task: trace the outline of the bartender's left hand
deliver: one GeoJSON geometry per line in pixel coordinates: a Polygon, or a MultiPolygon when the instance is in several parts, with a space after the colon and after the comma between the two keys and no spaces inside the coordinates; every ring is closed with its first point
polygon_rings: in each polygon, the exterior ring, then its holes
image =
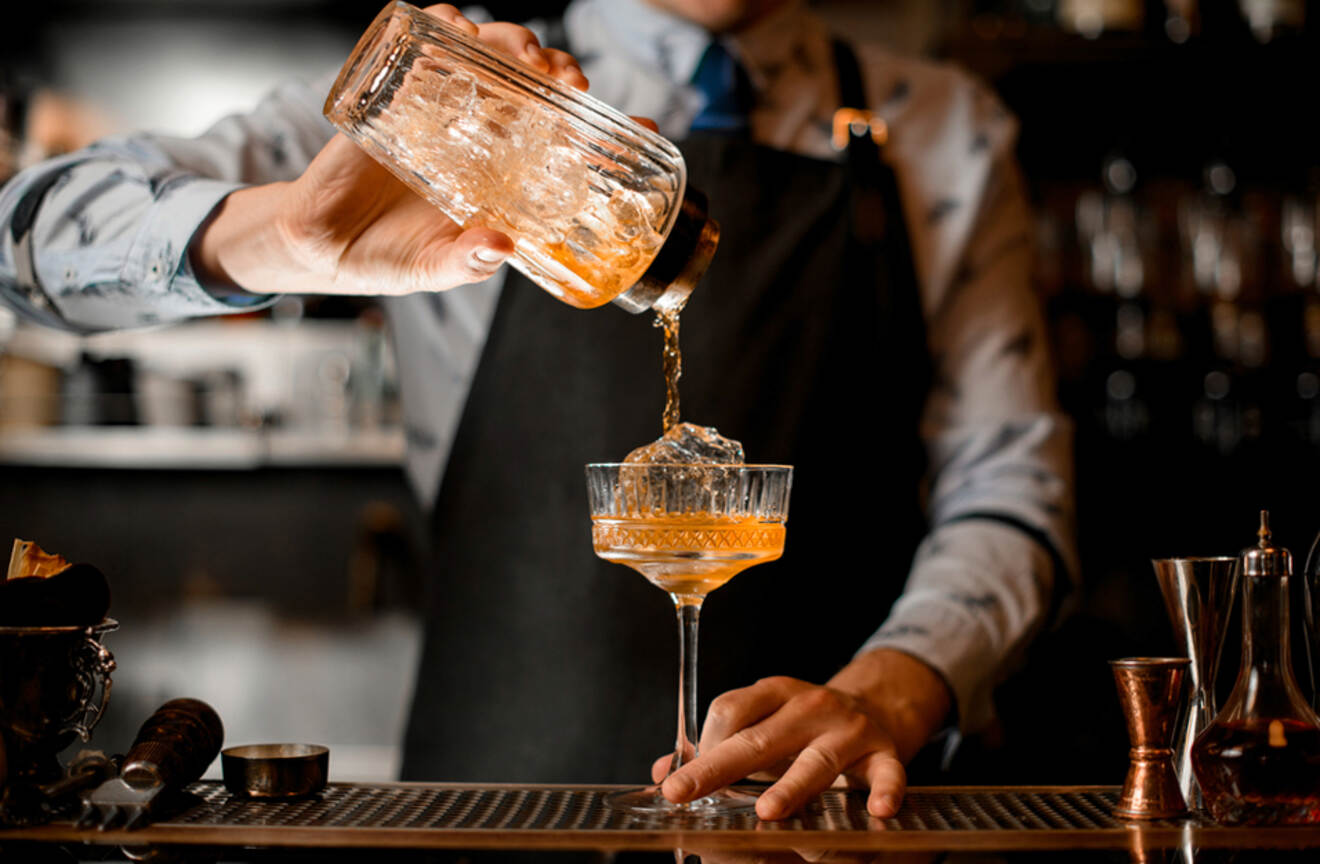
{"type": "MultiPolygon", "coordinates": [[[[723,693],[711,703],[700,739],[700,756],[663,781],[662,793],[674,803],[693,800],[745,778],[776,780],[759,798],[755,809],[763,820],[786,819],[822,791],[836,784],[869,789],[867,812],[882,819],[896,814],[907,786],[904,765],[943,724],[952,706],[951,693],[941,677],[923,662],[901,652],[879,649],[860,655],[823,686],[787,677],[764,678],[751,686],[723,693]]],[[[652,766],[655,781],[663,779],[671,757],[662,757],[652,766]]]]}

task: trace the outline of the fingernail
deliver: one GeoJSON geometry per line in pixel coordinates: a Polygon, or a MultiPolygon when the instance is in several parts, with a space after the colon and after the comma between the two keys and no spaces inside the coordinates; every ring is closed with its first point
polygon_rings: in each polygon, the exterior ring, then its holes
{"type": "Polygon", "coordinates": [[[697,784],[690,778],[680,774],[671,777],[664,781],[664,785],[669,786],[669,791],[673,797],[684,799],[691,797],[695,790],[697,784]]]}
{"type": "Polygon", "coordinates": [[[450,24],[458,29],[473,33],[477,31],[476,25],[459,12],[455,12],[446,19],[450,24]]]}
{"type": "Polygon", "coordinates": [[[528,44],[525,49],[525,56],[534,62],[541,63],[548,62],[544,53],[538,46],[528,44]]]}
{"type": "Polygon", "coordinates": [[[890,817],[897,813],[898,807],[896,800],[891,795],[882,795],[875,803],[873,810],[873,814],[881,817],[890,817]]]}
{"type": "Polygon", "coordinates": [[[504,253],[496,250],[483,247],[477,247],[472,254],[474,258],[483,263],[492,264],[501,262],[508,256],[504,253]]]}

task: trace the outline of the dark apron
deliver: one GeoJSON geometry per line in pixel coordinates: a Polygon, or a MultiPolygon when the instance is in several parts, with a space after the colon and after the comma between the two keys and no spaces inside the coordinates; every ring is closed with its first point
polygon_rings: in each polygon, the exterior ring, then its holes
{"type": "MultiPolygon", "coordinates": [[[[838,164],[776,151],[736,137],[702,135],[682,143],[691,183],[706,192],[724,232],[712,265],[682,315],[682,417],[742,440],[749,461],[796,466],[784,558],[746,571],[710,596],[704,609],[700,648],[701,700],[772,674],[823,682],[842,666],[883,621],[905,580],[925,526],[917,495],[925,464],[917,429],[930,378],[921,308],[894,178],[869,138],[853,137],[846,163],[838,164]]],[[[637,782],[647,779],[649,763],[674,744],[677,677],[676,631],[671,600],[637,573],[593,556],[583,470],[586,462],[615,461],[661,433],[661,334],[648,315],[573,310],[510,271],[453,446],[434,515],[434,560],[421,665],[405,745],[404,778],[461,781],[560,782],[637,782]]],[[[836,50],[844,105],[866,105],[852,52],[836,50]]]]}

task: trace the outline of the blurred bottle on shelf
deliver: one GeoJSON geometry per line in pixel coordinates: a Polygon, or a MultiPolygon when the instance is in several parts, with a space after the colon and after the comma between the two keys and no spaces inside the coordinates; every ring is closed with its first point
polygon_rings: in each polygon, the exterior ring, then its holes
{"type": "Polygon", "coordinates": [[[1106,32],[1121,31],[1140,31],[1143,27],[1145,19],[1144,3],[1140,0],[1059,0],[1057,9],[1058,23],[1064,29],[1094,40],[1106,32]]]}
{"type": "Polygon", "coordinates": [[[1255,38],[1262,43],[1268,43],[1286,34],[1293,34],[1301,32],[1305,26],[1306,14],[1306,0],[1238,0],[1238,5],[1242,15],[1255,38]]]}
{"type": "Polygon", "coordinates": [[[58,423],[62,372],[58,367],[33,359],[0,353],[0,434],[6,431],[38,429],[58,423]]]}
{"type": "Polygon", "coordinates": [[[1311,289],[1316,287],[1317,268],[1317,244],[1316,217],[1320,202],[1315,196],[1289,194],[1284,197],[1280,216],[1281,242],[1285,259],[1285,268],[1292,285],[1300,289],[1311,289]]]}
{"type": "Polygon", "coordinates": [[[1194,407],[1193,428],[1196,437],[1201,443],[1223,455],[1231,454],[1238,446],[1242,438],[1242,412],[1233,389],[1233,380],[1226,371],[1216,369],[1205,374],[1202,384],[1202,394],[1194,407]]]}
{"type": "Polygon", "coordinates": [[[1018,4],[1020,13],[1028,24],[1037,26],[1045,24],[1053,25],[1057,19],[1057,10],[1058,0],[1019,0],[1018,4]]]}
{"type": "Polygon", "coordinates": [[[1206,313],[1199,317],[1208,331],[1204,342],[1207,352],[1202,364],[1201,394],[1194,406],[1192,428],[1198,441],[1225,456],[1232,453],[1245,443],[1260,439],[1264,430],[1262,399],[1265,384],[1262,373],[1270,354],[1269,332],[1263,308],[1264,287],[1258,276],[1260,238],[1253,219],[1242,211],[1236,174],[1225,161],[1215,160],[1206,165],[1203,189],[1182,199],[1178,214],[1185,272],[1206,313]]]}
{"type": "Polygon", "coordinates": [[[199,388],[197,383],[161,370],[140,367],[135,381],[138,405],[142,422],[145,426],[177,428],[202,425],[199,388]]]}
{"type": "Polygon", "coordinates": [[[246,398],[243,377],[238,370],[230,368],[211,369],[199,376],[195,383],[199,413],[199,424],[206,427],[231,429],[254,425],[255,421],[246,409],[246,398]]]}
{"type": "Polygon", "coordinates": [[[1098,328],[1112,335],[1104,362],[1101,422],[1109,438],[1128,442],[1148,436],[1159,402],[1159,382],[1153,366],[1152,346],[1164,351],[1176,350],[1177,340],[1168,338],[1166,326],[1156,344],[1152,344],[1151,320],[1166,322],[1153,306],[1146,290],[1157,233],[1154,225],[1133,195],[1138,180],[1135,166],[1121,153],[1107,158],[1102,169],[1102,187],[1084,191],[1078,196],[1075,215],[1084,286],[1095,296],[1093,317],[1098,328]]]}
{"type": "Polygon", "coordinates": [[[1294,408],[1288,419],[1297,437],[1305,443],[1313,446],[1320,445],[1320,282],[1317,278],[1317,209],[1320,205],[1320,199],[1313,192],[1305,194],[1286,194],[1282,201],[1279,219],[1280,237],[1280,270],[1284,284],[1282,290],[1299,298],[1300,316],[1293,319],[1294,326],[1300,326],[1298,360],[1294,368],[1294,408]]]}
{"type": "Polygon", "coordinates": [[[972,32],[986,40],[1021,37],[1030,32],[1063,31],[1094,40],[1111,33],[1142,33],[1156,40],[1164,38],[1176,44],[1183,44],[1201,34],[1202,20],[1199,0],[977,0],[968,7],[967,16],[972,32]]]}
{"type": "Polygon", "coordinates": [[[1165,35],[1176,44],[1182,44],[1199,34],[1200,26],[1199,3],[1195,0],[1163,0],[1164,19],[1163,26],[1165,35]]]}
{"type": "Polygon", "coordinates": [[[393,355],[389,349],[384,317],[378,307],[370,307],[356,320],[356,348],[349,376],[350,418],[355,429],[377,430],[387,423],[386,411],[390,400],[388,391],[391,375],[388,366],[393,355]]]}
{"type": "Polygon", "coordinates": [[[83,351],[76,366],[65,373],[61,389],[61,420],[64,425],[77,426],[120,425],[138,425],[139,417],[134,386],[135,366],[132,359],[124,357],[98,357],[83,351]]]}
{"type": "Polygon", "coordinates": [[[19,131],[22,114],[18,91],[5,80],[4,72],[0,70],[0,184],[17,172],[20,144],[20,136],[19,131]]]}
{"type": "Polygon", "coordinates": [[[1298,374],[1295,381],[1295,390],[1298,402],[1298,408],[1294,425],[1299,438],[1304,442],[1313,446],[1320,446],[1320,376],[1314,371],[1306,370],[1298,374]]]}

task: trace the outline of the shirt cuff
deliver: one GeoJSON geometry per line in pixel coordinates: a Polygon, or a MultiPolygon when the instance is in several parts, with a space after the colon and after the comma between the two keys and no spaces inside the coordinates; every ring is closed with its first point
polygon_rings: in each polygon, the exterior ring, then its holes
{"type": "Polygon", "coordinates": [[[214,314],[259,308],[272,302],[274,298],[268,295],[253,295],[238,289],[201,285],[192,268],[188,249],[196,235],[209,221],[218,206],[230,193],[246,185],[193,176],[179,178],[156,193],[156,200],[148,212],[120,274],[123,281],[142,286],[147,291],[160,294],[169,306],[185,306],[191,315],[214,314]]]}
{"type": "MultiPolygon", "coordinates": [[[[236,309],[253,310],[264,308],[274,302],[276,295],[251,293],[237,286],[203,286],[192,268],[191,257],[186,251],[175,274],[172,285],[180,285],[193,286],[209,295],[214,299],[236,309]]],[[[190,286],[187,290],[192,290],[190,286]]]]}
{"type": "Polygon", "coordinates": [[[1030,535],[998,520],[969,519],[938,526],[919,547],[903,596],[896,601],[885,623],[864,645],[859,653],[880,648],[902,651],[926,663],[944,679],[953,697],[959,730],[970,733],[986,727],[994,719],[993,690],[1003,676],[1017,662],[1046,619],[1053,582],[1062,578],[1049,552],[1030,535]]]}

